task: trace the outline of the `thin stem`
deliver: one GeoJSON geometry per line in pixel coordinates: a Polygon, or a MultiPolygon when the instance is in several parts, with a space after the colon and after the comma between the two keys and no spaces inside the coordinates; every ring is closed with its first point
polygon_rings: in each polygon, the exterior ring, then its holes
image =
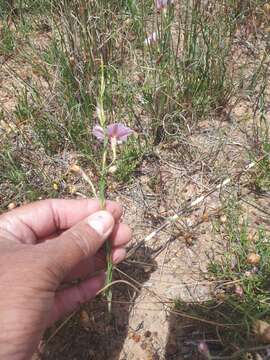
{"type": "MultiPolygon", "coordinates": [[[[101,209],[105,209],[106,193],[106,184],[107,168],[108,170],[107,163],[107,149],[104,144],[104,149],[102,163],[101,177],[99,183],[99,195],[100,205],[101,209]]],[[[109,240],[107,240],[105,244],[106,259],[107,263],[107,268],[106,281],[105,285],[107,285],[111,284],[113,276],[113,264],[111,256],[111,244],[109,240]]],[[[107,298],[108,304],[108,311],[111,312],[112,296],[112,291],[111,287],[108,287],[104,292],[107,298]]]]}
{"type": "MultiPolygon", "coordinates": [[[[103,148],[102,160],[101,171],[101,176],[99,182],[99,194],[100,208],[105,210],[106,194],[106,182],[108,171],[107,161],[107,157],[109,142],[107,133],[106,128],[106,118],[104,110],[103,102],[105,90],[104,69],[103,61],[102,60],[101,71],[101,75],[100,92],[98,102],[98,113],[100,125],[103,129],[105,136],[103,148]]],[[[108,239],[105,244],[105,248],[107,265],[106,286],[111,284],[113,276],[113,264],[111,256],[111,245],[108,239]]],[[[112,296],[112,291],[110,286],[104,292],[107,298],[108,304],[108,309],[109,313],[111,312],[112,296]]]]}

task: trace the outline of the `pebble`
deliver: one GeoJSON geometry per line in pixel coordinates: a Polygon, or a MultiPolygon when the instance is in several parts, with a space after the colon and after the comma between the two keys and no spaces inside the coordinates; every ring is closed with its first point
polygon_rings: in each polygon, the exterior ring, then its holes
{"type": "Polygon", "coordinates": [[[8,210],[12,210],[16,208],[17,207],[16,203],[12,202],[14,203],[11,203],[7,206],[8,210]]]}
{"type": "Polygon", "coordinates": [[[220,218],[220,222],[224,224],[227,222],[227,218],[226,215],[222,215],[220,218]]]}
{"type": "Polygon", "coordinates": [[[80,319],[81,325],[85,328],[87,328],[88,327],[90,322],[90,318],[88,314],[85,310],[82,310],[80,313],[80,319]]]}
{"type": "Polygon", "coordinates": [[[258,265],[260,261],[260,257],[261,258],[259,254],[254,253],[250,253],[247,257],[247,263],[253,265],[258,265]]]}

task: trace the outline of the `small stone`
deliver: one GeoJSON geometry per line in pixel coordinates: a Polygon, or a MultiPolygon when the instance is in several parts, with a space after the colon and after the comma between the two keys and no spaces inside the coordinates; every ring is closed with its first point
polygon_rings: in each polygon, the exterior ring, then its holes
{"type": "Polygon", "coordinates": [[[256,320],[253,327],[253,330],[258,340],[265,344],[270,344],[270,324],[264,321],[260,320],[256,320]]]}
{"type": "Polygon", "coordinates": [[[220,215],[220,221],[223,225],[224,224],[227,222],[227,218],[226,215],[222,215],[221,217],[220,215]]]}
{"type": "Polygon", "coordinates": [[[80,319],[81,325],[85,328],[87,328],[88,327],[90,322],[90,318],[87,312],[88,311],[82,310],[80,313],[80,319]]]}
{"type": "Polygon", "coordinates": [[[266,3],[265,5],[264,3],[263,9],[268,16],[270,13],[270,3],[266,3]]]}
{"type": "Polygon", "coordinates": [[[70,171],[77,173],[78,173],[82,170],[81,169],[78,165],[74,164],[70,167],[70,171]]]}
{"type": "Polygon", "coordinates": [[[258,265],[260,261],[260,257],[261,258],[259,254],[254,253],[250,253],[247,257],[247,263],[253,265],[258,265]]]}
{"type": "Polygon", "coordinates": [[[16,208],[17,207],[16,203],[12,202],[14,203],[11,203],[7,206],[8,210],[12,210],[16,208]]]}
{"type": "Polygon", "coordinates": [[[117,170],[117,166],[116,165],[112,165],[108,170],[108,171],[110,174],[114,174],[117,170]]]}

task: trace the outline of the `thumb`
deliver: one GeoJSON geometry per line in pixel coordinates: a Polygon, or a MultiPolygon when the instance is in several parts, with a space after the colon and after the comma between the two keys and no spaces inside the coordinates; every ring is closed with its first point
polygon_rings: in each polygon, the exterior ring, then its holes
{"type": "Polygon", "coordinates": [[[48,258],[50,262],[50,266],[54,266],[54,271],[60,281],[66,277],[72,269],[82,261],[96,254],[112,231],[115,225],[115,221],[112,215],[107,211],[98,211],[68,230],[63,233],[58,237],[53,240],[46,241],[42,245],[47,247],[48,258]]]}

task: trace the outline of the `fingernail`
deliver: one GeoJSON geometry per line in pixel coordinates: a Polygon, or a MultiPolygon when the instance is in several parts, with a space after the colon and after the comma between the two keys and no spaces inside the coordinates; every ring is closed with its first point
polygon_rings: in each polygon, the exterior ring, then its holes
{"type": "Polygon", "coordinates": [[[114,219],[112,215],[109,212],[105,211],[99,211],[91,215],[87,220],[88,224],[101,236],[103,237],[107,237],[112,231],[114,226],[114,219]]]}

